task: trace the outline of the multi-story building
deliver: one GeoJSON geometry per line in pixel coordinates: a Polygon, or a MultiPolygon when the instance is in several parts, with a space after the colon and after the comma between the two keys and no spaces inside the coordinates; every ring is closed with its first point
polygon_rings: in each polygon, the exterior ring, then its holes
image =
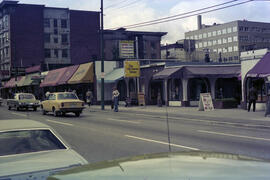
{"type": "Polygon", "coordinates": [[[164,32],[155,32],[133,31],[127,31],[123,28],[121,28],[117,30],[104,30],[104,48],[105,60],[114,60],[118,61],[125,60],[125,58],[121,57],[121,51],[120,46],[122,42],[126,42],[130,43],[128,49],[125,49],[131,52],[131,54],[130,58],[133,59],[160,59],[161,57],[161,49],[160,44],[162,36],[166,35],[168,33],[164,32]]]}
{"type": "Polygon", "coordinates": [[[203,61],[205,59],[205,55],[208,54],[211,60],[217,62],[240,62],[240,53],[244,51],[251,50],[266,48],[270,48],[270,23],[258,22],[253,22],[245,20],[239,20],[226,23],[222,24],[218,24],[214,23],[212,26],[201,24],[201,16],[198,16],[198,29],[193,31],[185,32],[185,39],[193,39],[196,41],[195,45],[199,60],[203,61]]]}
{"type": "Polygon", "coordinates": [[[52,69],[72,64],[78,64],[87,62],[90,60],[99,56],[99,30],[100,26],[99,19],[99,12],[83,11],[71,10],[67,8],[59,8],[45,7],[44,5],[26,4],[21,4],[16,1],[9,1],[5,0],[0,3],[0,69],[2,74],[6,77],[10,76],[10,69],[13,67],[28,67],[41,64],[45,65],[46,68],[52,69]]]}

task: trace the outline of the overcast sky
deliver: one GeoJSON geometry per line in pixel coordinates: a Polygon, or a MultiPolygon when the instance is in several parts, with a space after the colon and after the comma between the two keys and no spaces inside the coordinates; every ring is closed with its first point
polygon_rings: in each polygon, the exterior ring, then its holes
{"type": "MultiPolygon", "coordinates": [[[[132,24],[144,22],[191,11],[206,7],[230,1],[231,0],[104,0],[104,28],[114,28],[132,24]]],[[[248,3],[233,7],[205,14],[202,15],[202,23],[205,24],[221,23],[245,19],[251,21],[270,22],[270,1],[264,0],[266,1],[253,1],[248,3]]],[[[169,32],[162,40],[163,43],[173,43],[180,39],[184,39],[184,32],[197,29],[197,20],[196,15],[192,17],[186,18],[170,22],[128,30],[149,31],[156,31],[169,32]]],[[[20,0],[20,3],[41,4],[48,6],[93,11],[100,11],[100,0],[20,0]]],[[[239,0],[236,2],[244,2],[248,0],[239,0]]]]}

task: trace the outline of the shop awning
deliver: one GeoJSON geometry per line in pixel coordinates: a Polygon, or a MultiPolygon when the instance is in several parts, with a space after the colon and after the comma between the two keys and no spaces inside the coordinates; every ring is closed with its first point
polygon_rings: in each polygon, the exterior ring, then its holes
{"type": "Polygon", "coordinates": [[[153,79],[164,79],[174,77],[177,73],[178,72],[183,68],[181,67],[175,67],[173,68],[166,68],[159,72],[153,75],[153,79]]]}
{"type": "Polygon", "coordinates": [[[23,86],[38,85],[39,83],[39,81],[31,79],[33,78],[31,77],[39,76],[39,73],[32,73],[34,74],[29,74],[23,77],[24,78],[20,81],[21,82],[16,85],[20,86],[18,87],[23,86]]]}
{"type": "Polygon", "coordinates": [[[92,83],[94,78],[93,63],[91,62],[89,63],[79,65],[78,69],[76,71],[68,81],[68,84],[73,84],[88,83],[92,83]]]}
{"type": "Polygon", "coordinates": [[[58,82],[57,84],[60,85],[67,84],[68,80],[70,80],[70,79],[74,74],[78,68],[80,66],[78,65],[73,65],[75,66],[71,66],[67,67],[65,72],[58,82]]]}
{"type": "Polygon", "coordinates": [[[16,84],[20,83],[20,81],[22,78],[22,76],[17,77],[17,79],[15,82],[15,78],[11,78],[5,85],[4,88],[10,88],[15,87],[16,84]]]}
{"type": "MultiPolygon", "coordinates": [[[[110,72],[105,75],[104,80],[105,83],[113,83],[118,80],[120,80],[124,78],[124,68],[117,68],[110,72]]],[[[99,79],[99,83],[101,80],[102,79],[99,79]]]]}
{"type": "Polygon", "coordinates": [[[40,87],[52,86],[56,86],[58,82],[65,72],[66,71],[66,67],[64,68],[56,69],[48,72],[48,73],[44,80],[40,85],[40,87]]]}
{"type": "Polygon", "coordinates": [[[24,82],[26,78],[26,76],[22,76],[21,80],[16,84],[18,85],[16,86],[21,87],[24,82]]]}
{"type": "Polygon", "coordinates": [[[249,77],[265,77],[270,76],[270,53],[268,53],[270,52],[266,53],[258,63],[248,72],[246,76],[249,77]]]}
{"type": "Polygon", "coordinates": [[[240,65],[236,65],[230,66],[222,65],[224,66],[186,66],[183,68],[184,76],[189,77],[210,77],[225,78],[238,77],[241,72],[241,67],[240,65]]]}

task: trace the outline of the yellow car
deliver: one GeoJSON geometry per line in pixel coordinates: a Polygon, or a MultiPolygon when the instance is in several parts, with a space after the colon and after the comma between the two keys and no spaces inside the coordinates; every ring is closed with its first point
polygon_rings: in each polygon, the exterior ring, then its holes
{"type": "Polygon", "coordinates": [[[79,99],[75,93],[71,92],[57,92],[55,93],[50,93],[46,99],[46,100],[41,102],[41,107],[43,115],[44,115],[48,112],[53,112],[54,116],[57,116],[61,114],[64,115],[67,113],[71,112],[75,113],[75,114],[78,118],[82,112],[82,111],[84,108],[84,102],[80,100],[79,99]]]}

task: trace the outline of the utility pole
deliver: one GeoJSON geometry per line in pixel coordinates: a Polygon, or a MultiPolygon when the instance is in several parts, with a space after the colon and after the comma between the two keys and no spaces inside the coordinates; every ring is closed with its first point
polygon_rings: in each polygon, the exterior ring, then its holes
{"type": "Polygon", "coordinates": [[[100,38],[100,42],[101,64],[101,108],[102,110],[106,109],[104,107],[104,78],[105,74],[104,73],[104,52],[103,45],[104,41],[103,30],[104,29],[103,24],[104,23],[103,20],[103,0],[101,0],[101,23],[100,38]]]}

